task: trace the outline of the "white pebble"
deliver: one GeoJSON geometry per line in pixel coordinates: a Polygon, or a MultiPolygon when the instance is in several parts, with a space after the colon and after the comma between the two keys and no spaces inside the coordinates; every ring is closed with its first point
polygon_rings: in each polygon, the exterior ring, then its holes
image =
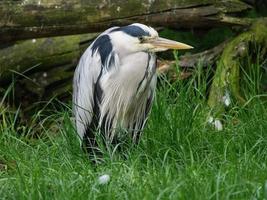
{"type": "Polygon", "coordinates": [[[223,130],[223,126],[220,120],[216,119],[214,122],[215,129],[219,131],[222,131],[223,130]]]}
{"type": "Polygon", "coordinates": [[[98,179],[98,183],[101,185],[107,184],[110,180],[110,176],[107,174],[103,174],[105,175],[101,175],[98,179]]]}

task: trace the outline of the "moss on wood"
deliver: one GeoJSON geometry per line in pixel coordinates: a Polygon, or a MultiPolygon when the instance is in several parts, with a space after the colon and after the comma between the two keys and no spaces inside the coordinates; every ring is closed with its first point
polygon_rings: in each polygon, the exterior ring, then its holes
{"type": "Polygon", "coordinates": [[[22,42],[18,42],[13,45],[6,48],[0,50],[0,83],[8,82],[13,74],[12,71],[15,71],[19,73],[23,73],[33,67],[32,71],[48,70],[53,67],[58,66],[74,63],[76,63],[78,59],[82,52],[80,43],[92,40],[97,34],[86,34],[84,35],[80,35],[60,37],[49,38],[28,40],[22,42]]]}
{"type": "Polygon", "coordinates": [[[236,101],[241,104],[245,102],[245,101],[240,92],[240,75],[241,71],[240,68],[241,62],[251,51],[252,44],[256,45],[261,47],[261,54],[266,55],[267,51],[267,24],[266,20],[258,20],[251,28],[250,30],[246,32],[241,34],[235,38],[227,44],[218,63],[215,75],[214,76],[209,96],[208,102],[209,106],[213,109],[216,116],[222,113],[227,105],[226,98],[230,97],[231,101],[236,101]]]}

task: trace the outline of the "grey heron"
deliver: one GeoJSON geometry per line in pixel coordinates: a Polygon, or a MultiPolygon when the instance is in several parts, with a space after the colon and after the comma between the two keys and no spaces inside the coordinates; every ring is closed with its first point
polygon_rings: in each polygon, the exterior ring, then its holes
{"type": "Polygon", "coordinates": [[[122,27],[112,27],[100,34],[87,49],[82,56],[75,71],[73,83],[73,110],[77,132],[87,148],[93,148],[97,146],[95,131],[100,131],[106,141],[112,142],[118,135],[121,129],[126,130],[127,134],[130,134],[133,141],[137,142],[146,122],[154,97],[156,85],[156,52],[164,51],[170,49],[188,49],[193,48],[188,45],[160,37],[155,29],[139,23],[135,23],[130,25],[122,27]]]}

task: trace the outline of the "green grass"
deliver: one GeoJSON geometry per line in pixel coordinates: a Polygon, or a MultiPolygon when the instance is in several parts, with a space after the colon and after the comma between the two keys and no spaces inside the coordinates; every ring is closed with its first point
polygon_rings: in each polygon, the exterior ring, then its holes
{"type": "Polygon", "coordinates": [[[267,111],[266,104],[255,95],[244,107],[233,105],[228,111],[223,120],[223,131],[217,131],[206,122],[208,110],[205,100],[205,88],[195,86],[193,79],[184,84],[179,82],[171,84],[162,80],[157,95],[147,126],[138,146],[129,146],[128,150],[120,153],[115,150],[104,153],[104,162],[96,166],[91,163],[81,149],[70,119],[70,109],[65,105],[57,112],[44,118],[41,111],[34,116],[35,121],[42,118],[41,124],[24,127],[18,120],[18,112],[12,113],[5,110],[0,110],[0,199],[262,199],[267,198],[267,111]],[[111,178],[109,183],[105,185],[99,185],[97,179],[104,174],[109,174],[111,178]],[[41,137],[33,136],[37,129],[41,137]],[[17,133],[18,128],[21,133],[17,133]]]}

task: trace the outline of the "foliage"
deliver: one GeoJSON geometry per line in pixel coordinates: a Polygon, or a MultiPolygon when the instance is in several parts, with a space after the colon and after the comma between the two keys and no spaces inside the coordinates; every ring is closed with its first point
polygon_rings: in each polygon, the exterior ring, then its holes
{"type": "Polygon", "coordinates": [[[43,134],[36,136],[34,124],[25,128],[17,119],[19,111],[10,113],[6,108],[0,111],[0,199],[253,199],[262,199],[267,197],[267,177],[266,173],[267,167],[267,105],[254,95],[254,101],[250,101],[242,107],[233,106],[224,117],[224,131],[217,131],[207,124],[206,114],[208,110],[205,100],[205,77],[200,77],[201,71],[195,73],[191,79],[185,83],[177,82],[170,84],[165,78],[161,77],[160,85],[149,121],[140,142],[137,146],[131,145],[123,152],[119,152],[115,149],[105,152],[102,164],[94,165],[88,160],[86,154],[80,149],[79,142],[72,125],[70,108],[66,105],[61,104],[60,109],[52,115],[44,117],[42,112],[36,113],[33,118],[42,120],[38,126],[43,134]],[[103,173],[111,176],[110,182],[105,185],[100,185],[97,180],[103,173]],[[47,120],[54,123],[49,126],[43,126],[47,120]]]}

